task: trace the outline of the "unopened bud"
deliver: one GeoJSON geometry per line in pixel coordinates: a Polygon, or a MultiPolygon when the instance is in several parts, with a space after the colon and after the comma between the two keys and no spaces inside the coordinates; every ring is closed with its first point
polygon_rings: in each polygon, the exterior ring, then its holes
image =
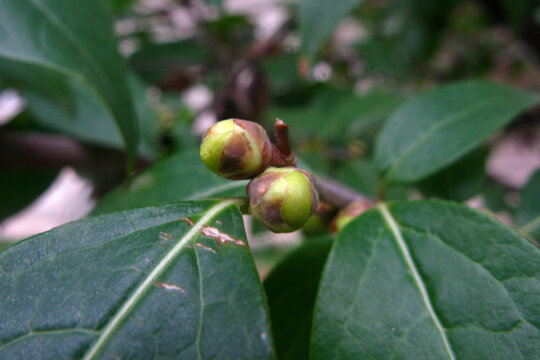
{"type": "Polygon", "coordinates": [[[209,169],[220,176],[230,179],[246,179],[251,178],[264,170],[269,164],[272,159],[272,145],[265,130],[258,124],[250,121],[235,119],[228,119],[217,123],[208,129],[203,136],[200,151],[200,155],[202,160],[209,169]]]}
{"type": "Polygon", "coordinates": [[[302,228],[305,233],[309,235],[314,235],[323,233],[328,232],[330,223],[336,214],[337,209],[330,205],[324,202],[320,201],[314,213],[310,217],[306,223],[302,228]]]}
{"type": "Polygon", "coordinates": [[[274,232],[291,232],[300,229],[307,221],[318,205],[318,194],[313,184],[311,177],[305,171],[292,167],[286,167],[280,168],[270,167],[249,183],[246,189],[250,200],[250,211],[253,216],[259,220],[269,229],[274,232]]]}
{"type": "Polygon", "coordinates": [[[361,201],[357,202],[354,202],[339,211],[337,215],[332,222],[331,226],[331,230],[338,233],[342,231],[345,226],[350,223],[353,219],[357,217],[370,208],[371,204],[365,201],[361,201]]]}

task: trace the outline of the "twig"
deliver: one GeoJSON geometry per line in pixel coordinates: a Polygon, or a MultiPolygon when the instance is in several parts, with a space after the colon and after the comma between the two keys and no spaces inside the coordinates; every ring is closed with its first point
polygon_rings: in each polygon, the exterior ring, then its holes
{"type": "Polygon", "coordinates": [[[353,202],[363,202],[370,207],[372,204],[372,200],[360,193],[336,181],[320,175],[312,175],[314,180],[315,186],[319,193],[320,198],[326,202],[338,208],[343,208],[353,202]]]}

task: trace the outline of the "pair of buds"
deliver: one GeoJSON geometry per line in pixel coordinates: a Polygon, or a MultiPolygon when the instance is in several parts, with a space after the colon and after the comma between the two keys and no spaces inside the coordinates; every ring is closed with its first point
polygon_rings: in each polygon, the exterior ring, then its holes
{"type": "Polygon", "coordinates": [[[291,161],[283,160],[293,155],[280,153],[271,142],[265,130],[258,124],[250,121],[235,119],[227,119],[219,122],[209,128],[203,136],[200,151],[201,159],[210,170],[222,177],[233,180],[246,179],[252,179],[246,189],[250,204],[249,209],[251,214],[273,232],[290,232],[300,229],[307,221],[318,205],[318,194],[313,184],[313,180],[307,172],[288,165],[291,161]]]}

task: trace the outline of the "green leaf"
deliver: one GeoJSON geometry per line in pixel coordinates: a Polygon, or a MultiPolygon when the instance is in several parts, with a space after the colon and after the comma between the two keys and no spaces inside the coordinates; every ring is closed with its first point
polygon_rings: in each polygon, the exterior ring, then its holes
{"type": "Polygon", "coordinates": [[[529,235],[535,239],[540,241],[540,170],[537,170],[530,178],[526,185],[524,187],[521,192],[521,202],[517,210],[516,216],[519,225],[521,226],[520,231],[527,235],[529,235]]]}
{"type": "Polygon", "coordinates": [[[301,0],[299,6],[300,31],[302,40],[302,47],[304,51],[308,56],[313,57],[319,50],[338,23],[352,10],[362,2],[362,0],[301,0]]]}
{"type": "Polygon", "coordinates": [[[385,182],[411,182],[419,180],[452,163],[476,147],[484,140],[511,120],[521,112],[538,102],[538,96],[511,88],[481,81],[468,81],[441,87],[408,101],[395,112],[386,123],[378,139],[376,149],[376,160],[380,170],[385,172],[385,182]]]}
{"type": "Polygon", "coordinates": [[[322,278],[315,312],[311,351],[311,360],[328,359],[488,359],[540,359],[540,250],[513,230],[487,215],[459,204],[436,201],[399,202],[388,205],[382,204],[358,217],[340,233],[329,256],[322,278]]]}
{"type": "MultiPolygon", "coordinates": [[[[125,63],[118,51],[113,31],[113,20],[106,7],[101,0],[64,1],[60,0],[0,0],[0,73],[11,79],[20,80],[24,85],[48,95],[58,101],[68,93],[67,84],[76,81],[98,96],[105,111],[112,113],[125,141],[129,156],[133,160],[138,138],[138,131],[128,85],[127,73],[125,63]]],[[[67,100],[66,108],[72,109],[78,105],[67,100]]]]}
{"type": "Polygon", "coordinates": [[[0,200],[0,221],[22,209],[28,205],[46,190],[56,177],[58,171],[52,170],[0,170],[0,200]]]}
{"type": "Polygon", "coordinates": [[[489,151],[485,148],[480,148],[468,154],[453,164],[421,181],[419,187],[423,194],[429,197],[435,197],[443,199],[458,201],[464,201],[479,193],[484,187],[486,181],[485,170],[485,165],[489,151]]]}
{"type": "Polygon", "coordinates": [[[123,185],[112,191],[99,202],[94,210],[94,213],[103,213],[120,210],[167,203],[174,201],[191,200],[229,196],[245,196],[245,187],[248,181],[232,181],[222,178],[208,170],[201,160],[198,149],[187,151],[173,155],[159,162],[133,179],[127,188],[123,185]]]}
{"type": "Polygon", "coordinates": [[[400,77],[404,75],[407,68],[406,55],[402,46],[398,41],[389,41],[384,39],[372,38],[367,41],[362,43],[357,46],[360,57],[365,64],[367,72],[379,73],[387,76],[400,77]]]}
{"type": "Polygon", "coordinates": [[[49,359],[197,359],[272,359],[268,318],[263,290],[246,242],[241,215],[234,206],[236,200],[188,202],[116,213],[74,222],[33,237],[0,252],[0,312],[3,318],[0,328],[0,359],[38,358],[49,359]],[[207,235],[221,237],[222,243],[207,235]]]}
{"type": "Polygon", "coordinates": [[[309,358],[309,344],[312,319],[317,291],[323,267],[332,243],[332,237],[325,237],[318,238],[308,238],[306,243],[291,253],[274,268],[264,283],[270,309],[270,316],[278,360],[301,360],[309,358]]]}
{"type": "MultiPolygon", "coordinates": [[[[122,137],[115,124],[114,115],[106,108],[102,106],[102,102],[96,93],[79,81],[68,79],[66,83],[68,95],[73,102],[72,106],[63,106],[49,96],[30,88],[23,91],[27,104],[28,109],[36,123],[46,128],[54,130],[92,144],[121,149],[124,145],[122,137]]],[[[148,104],[146,97],[146,89],[139,79],[132,75],[129,79],[130,94],[135,101],[135,119],[140,130],[140,139],[137,153],[155,158],[159,128],[159,123],[156,113],[148,104]]]]}

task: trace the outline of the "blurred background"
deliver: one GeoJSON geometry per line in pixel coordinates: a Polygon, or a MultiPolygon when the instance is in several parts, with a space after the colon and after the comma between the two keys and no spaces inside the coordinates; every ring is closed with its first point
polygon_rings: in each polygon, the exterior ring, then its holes
{"type": "MultiPolygon", "coordinates": [[[[302,163],[319,173],[328,174],[372,198],[377,195],[377,173],[370,162],[375,136],[386,118],[406,99],[439,85],[463,79],[480,78],[540,93],[540,2],[535,0],[375,0],[353,1],[320,19],[308,19],[297,1],[258,0],[106,0],[114,21],[119,50],[128,63],[130,86],[141,131],[136,172],[140,172],[162,158],[198,147],[201,134],[215,121],[232,117],[255,120],[270,129],[277,116],[290,124],[293,146],[302,163]]],[[[74,100],[78,105],[76,113],[54,106],[49,100],[0,75],[0,242],[6,244],[88,215],[105,194],[118,187],[125,186],[125,158],[120,134],[109,114],[92,105],[92,95],[74,85],[74,100]]],[[[521,115],[479,149],[442,174],[437,174],[419,184],[396,186],[386,191],[387,199],[435,197],[468,202],[473,206],[487,209],[509,224],[519,201],[519,192],[534,171],[540,167],[540,110],[538,106],[521,115]],[[429,184],[442,181],[448,184],[446,191],[429,184]]],[[[297,234],[278,238],[286,244],[300,240],[297,234]]]]}

